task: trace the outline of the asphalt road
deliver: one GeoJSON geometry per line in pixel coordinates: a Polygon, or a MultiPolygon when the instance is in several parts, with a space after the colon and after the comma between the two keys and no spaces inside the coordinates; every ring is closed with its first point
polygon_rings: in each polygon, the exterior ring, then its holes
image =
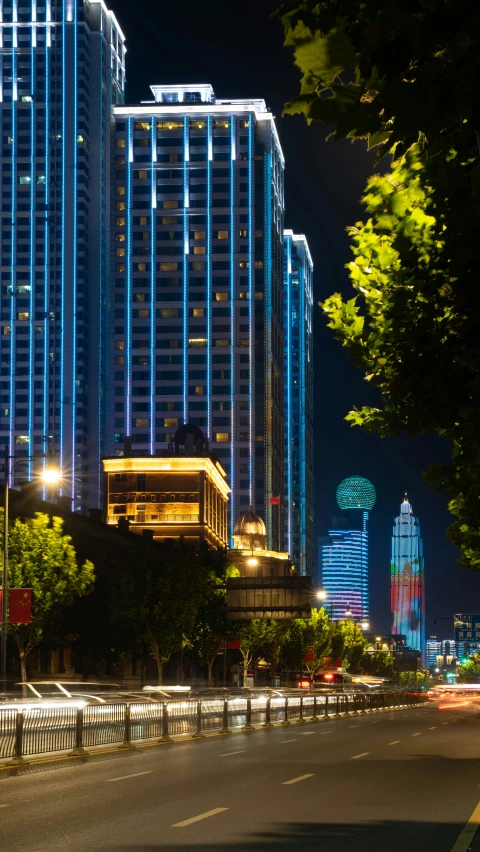
{"type": "MultiPolygon", "coordinates": [[[[205,852],[269,850],[287,852],[450,852],[480,799],[480,715],[469,708],[440,709],[429,704],[418,708],[263,730],[100,755],[88,763],[82,761],[34,765],[15,773],[0,771],[0,847],[7,852],[127,852],[188,852],[197,848],[205,852]]],[[[480,852],[480,835],[469,847],[480,852]]]]}

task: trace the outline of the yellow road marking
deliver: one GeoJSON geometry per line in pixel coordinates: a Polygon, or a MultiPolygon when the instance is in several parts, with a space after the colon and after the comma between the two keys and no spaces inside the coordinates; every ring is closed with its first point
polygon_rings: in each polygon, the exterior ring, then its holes
{"type": "Polygon", "coordinates": [[[480,802],[474,810],[469,820],[462,831],[451,852],[467,852],[474,837],[480,825],[480,802]]]}

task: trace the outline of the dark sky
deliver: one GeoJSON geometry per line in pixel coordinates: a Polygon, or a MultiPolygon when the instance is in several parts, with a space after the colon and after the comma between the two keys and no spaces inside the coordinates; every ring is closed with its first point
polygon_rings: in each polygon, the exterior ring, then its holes
{"type": "MultiPolygon", "coordinates": [[[[294,67],[291,53],[284,48],[280,21],[270,18],[278,3],[272,0],[164,0],[108,0],[127,38],[127,104],[151,98],[149,84],[209,82],[219,98],[263,97],[275,116],[286,161],[286,226],[307,236],[314,260],[316,301],[338,290],[349,296],[354,295],[343,265],[350,259],[345,227],[360,218],[362,211],[358,201],[367,177],[373,170],[373,157],[367,154],[363,143],[324,141],[325,128],[320,125],[308,127],[300,116],[281,118],[282,104],[298,92],[299,71],[294,67]]],[[[326,327],[320,309],[315,307],[315,522],[317,534],[324,534],[336,509],[335,488],[343,477],[357,473],[370,478],[377,490],[377,501],[370,520],[370,577],[372,629],[390,631],[389,586],[390,541],[392,523],[406,490],[420,520],[424,543],[426,575],[427,631],[449,639],[452,629],[446,620],[433,626],[433,617],[480,610],[480,576],[457,565],[457,551],[443,532],[450,521],[445,497],[429,491],[420,474],[433,460],[448,460],[449,447],[433,438],[379,440],[347,425],[342,419],[351,407],[373,401],[362,375],[351,363],[326,327]]]]}

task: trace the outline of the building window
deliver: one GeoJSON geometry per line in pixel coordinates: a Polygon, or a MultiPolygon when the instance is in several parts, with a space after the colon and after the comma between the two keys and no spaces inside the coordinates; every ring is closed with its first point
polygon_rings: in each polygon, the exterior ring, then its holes
{"type": "Polygon", "coordinates": [[[168,309],[161,309],[160,312],[160,316],[165,319],[172,318],[176,318],[180,315],[178,309],[174,309],[170,308],[168,309]]]}
{"type": "Polygon", "coordinates": [[[125,202],[117,202],[116,205],[116,210],[119,211],[124,211],[126,208],[125,202]]]}
{"type": "Polygon", "coordinates": [[[178,200],[163,200],[162,205],[164,209],[176,209],[180,206],[178,200]]]}
{"type": "Polygon", "coordinates": [[[150,122],[144,121],[137,121],[139,122],[135,122],[134,127],[135,130],[144,131],[148,131],[152,128],[150,122]]]}
{"type": "Polygon", "coordinates": [[[125,186],[123,185],[119,185],[121,186],[117,186],[116,191],[117,195],[122,196],[126,195],[125,194],[125,186]]]}
{"type": "Polygon", "coordinates": [[[230,126],[230,121],[228,120],[214,120],[213,123],[213,128],[216,129],[228,129],[230,126]]]}
{"type": "Polygon", "coordinates": [[[215,441],[218,442],[228,442],[229,438],[229,433],[227,432],[219,432],[215,433],[215,441]]]}
{"type": "Polygon", "coordinates": [[[135,176],[138,179],[143,180],[147,180],[148,178],[148,172],[145,170],[141,170],[137,172],[135,176]]]}
{"type": "Polygon", "coordinates": [[[174,130],[178,130],[183,129],[183,122],[177,121],[164,121],[160,122],[157,122],[157,130],[167,130],[169,131],[174,130]]]}
{"type": "Polygon", "coordinates": [[[116,251],[116,256],[119,257],[124,257],[125,255],[125,248],[117,248],[116,251]]]}
{"type": "Polygon", "coordinates": [[[116,272],[123,273],[125,270],[125,264],[121,263],[117,263],[115,269],[116,267],[116,272]]]}
{"type": "Polygon", "coordinates": [[[197,130],[197,129],[201,130],[205,129],[205,122],[201,121],[194,121],[190,122],[190,128],[193,129],[197,130]]]}
{"type": "Polygon", "coordinates": [[[193,307],[192,312],[193,317],[197,317],[200,318],[205,316],[205,309],[203,308],[194,308],[193,307]]]}
{"type": "Polygon", "coordinates": [[[29,444],[29,437],[25,435],[18,435],[17,437],[16,435],[15,443],[18,444],[29,444]]]}
{"type": "Polygon", "coordinates": [[[204,240],[206,237],[206,232],[204,231],[194,231],[193,234],[193,239],[198,240],[204,240]]]}
{"type": "Polygon", "coordinates": [[[207,344],[207,338],[189,338],[188,342],[190,347],[205,347],[207,344]]]}
{"type": "Polygon", "coordinates": [[[228,292],[216,292],[215,295],[215,300],[220,301],[226,301],[230,298],[228,292]]]}
{"type": "Polygon", "coordinates": [[[193,251],[194,254],[197,255],[204,255],[205,253],[205,246],[194,246],[193,251]]]}
{"type": "Polygon", "coordinates": [[[149,419],[147,418],[135,418],[134,421],[134,426],[137,427],[148,428],[149,426],[149,419]]]}
{"type": "MultiPolygon", "coordinates": [[[[124,226],[125,224],[125,218],[123,217],[117,217],[116,222],[117,226],[124,226]]],[[[122,242],[126,241],[125,240],[125,234],[123,233],[117,233],[116,236],[116,240],[122,242]]]]}
{"type": "Polygon", "coordinates": [[[25,321],[29,319],[29,312],[20,312],[18,313],[17,314],[17,320],[21,321],[25,321]]]}
{"type": "Polygon", "coordinates": [[[137,313],[139,319],[144,319],[149,318],[149,309],[139,309],[137,313]]]}
{"type": "Polygon", "coordinates": [[[125,363],[125,359],[124,356],[116,356],[115,359],[115,364],[118,365],[122,365],[125,363]]]}
{"type": "Polygon", "coordinates": [[[174,262],[162,262],[158,264],[159,268],[159,271],[165,272],[168,271],[177,271],[178,269],[178,263],[174,262]]]}
{"type": "Polygon", "coordinates": [[[202,386],[195,386],[194,391],[195,395],[203,395],[204,393],[204,387],[202,386]]]}
{"type": "Polygon", "coordinates": [[[115,349],[120,350],[124,350],[125,348],[125,342],[122,340],[119,340],[115,341],[115,349]]]}
{"type": "Polygon", "coordinates": [[[216,238],[220,240],[223,240],[228,239],[230,233],[226,230],[218,230],[216,234],[216,238]]]}
{"type": "Polygon", "coordinates": [[[117,143],[116,143],[118,148],[125,148],[126,146],[126,140],[124,139],[117,139],[117,143]]]}
{"type": "Polygon", "coordinates": [[[178,427],[178,418],[164,418],[164,427],[167,427],[174,428],[178,427]]]}

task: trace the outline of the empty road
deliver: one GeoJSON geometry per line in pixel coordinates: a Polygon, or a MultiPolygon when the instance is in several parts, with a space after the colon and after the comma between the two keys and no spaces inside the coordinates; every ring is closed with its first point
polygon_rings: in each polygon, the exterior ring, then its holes
{"type": "Polygon", "coordinates": [[[0,771],[0,847],[9,852],[175,852],[232,850],[236,852],[297,852],[451,852],[463,830],[464,834],[455,851],[480,850],[480,840],[471,840],[465,827],[480,800],[480,715],[468,706],[441,710],[435,705],[269,729],[99,755],[87,763],[79,760],[36,765],[13,771],[0,771]]]}

